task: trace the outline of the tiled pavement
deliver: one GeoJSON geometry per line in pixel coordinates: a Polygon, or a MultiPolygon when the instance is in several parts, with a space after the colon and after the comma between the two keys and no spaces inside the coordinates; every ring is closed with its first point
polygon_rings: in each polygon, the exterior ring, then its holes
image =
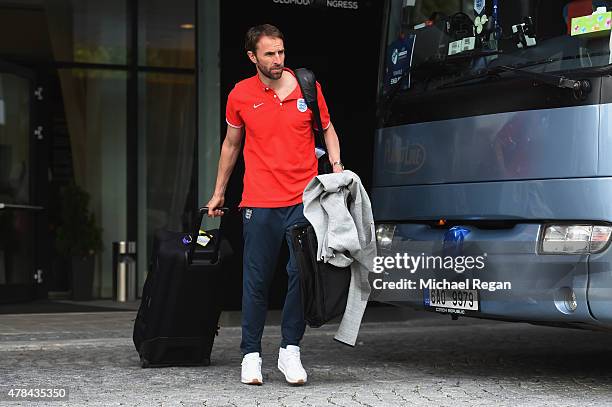
{"type": "MultiPolygon", "coordinates": [[[[279,336],[278,313],[272,313],[264,334],[263,349],[264,386],[257,387],[239,384],[239,314],[229,313],[222,315],[222,329],[215,342],[212,367],[141,369],[131,339],[133,312],[9,315],[0,315],[0,386],[45,387],[65,387],[69,389],[69,402],[50,402],[49,405],[102,406],[120,405],[233,406],[371,406],[420,405],[428,406],[491,405],[517,406],[522,405],[612,405],[612,343],[610,334],[467,319],[452,321],[442,316],[404,311],[382,308],[368,311],[367,321],[362,326],[358,345],[351,349],[332,340],[337,324],[308,330],[302,345],[302,360],[309,374],[309,383],[302,387],[289,387],[275,367],[279,336]]],[[[0,401],[0,405],[42,405],[41,403],[0,401]]]]}

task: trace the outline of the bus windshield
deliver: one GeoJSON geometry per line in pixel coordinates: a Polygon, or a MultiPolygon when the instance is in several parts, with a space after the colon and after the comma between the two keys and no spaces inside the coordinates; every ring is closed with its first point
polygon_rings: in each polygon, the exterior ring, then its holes
{"type": "Polygon", "coordinates": [[[489,71],[498,66],[521,68],[538,73],[569,72],[577,69],[599,67],[610,64],[610,37],[612,25],[612,1],[588,0],[390,0],[386,47],[384,62],[381,95],[416,94],[438,88],[489,71]]]}

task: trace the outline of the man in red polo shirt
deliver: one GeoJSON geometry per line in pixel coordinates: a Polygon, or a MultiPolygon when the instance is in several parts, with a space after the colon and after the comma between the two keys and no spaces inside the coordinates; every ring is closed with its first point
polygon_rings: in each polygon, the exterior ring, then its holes
{"type": "MultiPolygon", "coordinates": [[[[256,75],[237,83],[229,95],[226,108],[227,134],[222,146],[215,191],[208,204],[210,216],[221,216],[222,212],[216,208],[222,207],[228,181],[240,151],[243,134],[245,134],[244,158],[245,162],[244,189],[240,205],[243,216],[244,253],[243,266],[242,331],[241,350],[243,354],[241,381],[248,384],[262,384],[261,365],[261,342],[267,309],[268,292],[283,239],[289,243],[289,227],[308,223],[303,214],[302,194],[306,186],[317,173],[317,161],[314,151],[315,146],[312,128],[312,112],[307,106],[293,72],[284,67],[285,51],[282,33],[274,26],[266,24],[250,28],[246,36],[245,47],[249,58],[256,68],[256,75]]],[[[290,258],[286,268],[288,275],[288,288],[282,314],[282,335],[277,366],[290,384],[304,384],[308,377],[301,364],[299,343],[306,331],[301,300],[300,283],[291,243],[290,258]]],[[[327,151],[335,173],[343,171],[338,138],[330,119],[328,109],[319,84],[317,83],[318,100],[327,151]]]]}

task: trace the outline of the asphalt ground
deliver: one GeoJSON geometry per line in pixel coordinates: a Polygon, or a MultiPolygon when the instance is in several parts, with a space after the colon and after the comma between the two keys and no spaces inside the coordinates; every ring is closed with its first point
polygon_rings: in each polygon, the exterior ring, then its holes
{"type": "Polygon", "coordinates": [[[612,405],[612,335],[607,333],[555,328],[463,318],[452,322],[448,316],[390,308],[369,309],[355,349],[332,340],[337,324],[307,330],[302,346],[302,361],[309,375],[307,385],[300,387],[290,387],[276,367],[280,332],[278,313],[271,313],[263,338],[263,386],[248,386],[240,383],[240,342],[239,313],[222,314],[220,335],[215,340],[211,367],[141,369],[131,338],[134,311],[116,312],[0,315],[0,388],[5,392],[10,388],[64,388],[68,390],[68,400],[50,402],[14,400],[5,395],[0,396],[0,405],[105,406],[328,406],[541,406],[612,405]]]}

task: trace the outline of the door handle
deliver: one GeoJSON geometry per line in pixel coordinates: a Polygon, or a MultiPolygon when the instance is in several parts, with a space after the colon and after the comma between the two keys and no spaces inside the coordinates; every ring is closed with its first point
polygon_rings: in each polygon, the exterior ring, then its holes
{"type": "Polygon", "coordinates": [[[45,209],[41,206],[24,205],[20,204],[16,204],[0,203],[0,210],[5,209],[27,210],[36,210],[36,211],[45,209]]]}

